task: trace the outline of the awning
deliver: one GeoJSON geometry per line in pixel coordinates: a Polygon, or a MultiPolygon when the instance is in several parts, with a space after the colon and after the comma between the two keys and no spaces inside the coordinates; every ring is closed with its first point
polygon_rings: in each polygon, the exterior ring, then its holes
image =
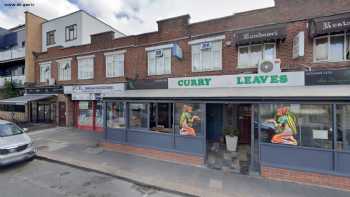
{"type": "Polygon", "coordinates": [[[332,33],[339,32],[349,31],[350,29],[350,13],[343,13],[345,14],[334,15],[332,16],[315,18],[310,21],[310,36],[313,37],[319,35],[332,33]]]}
{"type": "Polygon", "coordinates": [[[27,94],[27,95],[16,97],[0,100],[0,104],[17,105],[24,105],[28,103],[28,102],[42,100],[55,96],[55,94],[27,94]]]}
{"type": "Polygon", "coordinates": [[[248,29],[242,30],[235,32],[235,38],[234,38],[237,45],[240,45],[254,43],[258,43],[278,40],[286,38],[287,34],[286,25],[284,24],[280,24],[278,25],[273,25],[267,26],[248,29]]]}
{"type": "Polygon", "coordinates": [[[142,90],[129,90],[124,92],[118,93],[112,94],[114,93],[103,95],[103,98],[125,98],[146,99],[159,98],[163,99],[166,98],[175,99],[179,98],[181,99],[194,98],[198,99],[217,98],[238,98],[236,99],[245,98],[255,98],[259,99],[264,98],[292,98],[296,97],[301,98],[325,98],[346,97],[350,100],[350,85],[330,85],[328,86],[300,86],[278,87],[261,87],[239,88],[201,88],[168,89],[142,90]]]}

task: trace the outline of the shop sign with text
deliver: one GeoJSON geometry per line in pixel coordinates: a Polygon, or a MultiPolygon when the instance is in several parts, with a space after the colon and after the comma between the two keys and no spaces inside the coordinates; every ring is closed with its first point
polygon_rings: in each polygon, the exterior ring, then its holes
{"type": "Polygon", "coordinates": [[[120,83],[116,84],[110,84],[92,85],[80,85],[68,86],[64,86],[64,94],[83,94],[81,93],[88,94],[93,94],[112,93],[123,92],[125,89],[125,84],[123,83],[120,83]]]}
{"type": "Polygon", "coordinates": [[[282,73],[270,74],[248,74],[232,75],[210,76],[191,77],[177,78],[170,78],[168,81],[168,88],[207,88],[230,87],[254,87],[277,86],[305,86],[305,77],[304,72],[280,72],[282,73]]]}

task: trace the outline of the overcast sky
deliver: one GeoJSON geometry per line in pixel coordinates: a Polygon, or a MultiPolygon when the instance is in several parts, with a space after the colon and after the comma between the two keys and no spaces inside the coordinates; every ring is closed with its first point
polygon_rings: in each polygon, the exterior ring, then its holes
{"type": "Polygon", "coordinates": [[[75,11],[79,9],[83,9],[112,26],[120,31],[129,35],[143,33],[157,30],[156,20],[158,20],[185,14],[190,14],[191,18],[191,23],[229,15],[239,12],[273,6],[274,0],[26,0],[22,1],[16,0],[1,0],[0,11],[0,27],[9,28],[24,23],[24,11],[29,11],[34,13],[47,19],[55,18],[75,11]],[[16,3],[18,2],[32,3],[34,5],[29,7],[17,6],[5,6],[6,3],[16,3]]]}

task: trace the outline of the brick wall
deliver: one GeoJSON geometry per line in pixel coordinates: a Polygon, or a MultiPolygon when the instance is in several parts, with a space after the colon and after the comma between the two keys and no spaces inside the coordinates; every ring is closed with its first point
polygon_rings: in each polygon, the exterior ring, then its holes
{"type": "Polygon", "coordinates": [[[350,178],[348,177],[336,176],[317,173],[299,171],[286,169],[276,168],[264,166],[262,166],[261,169],[261,175],[266,178],[276,180],[281,180],[286,181],[297,182],[306,184],[317,185],[321,186],[334,188],[346,190],[350,190],[350,178]]]}

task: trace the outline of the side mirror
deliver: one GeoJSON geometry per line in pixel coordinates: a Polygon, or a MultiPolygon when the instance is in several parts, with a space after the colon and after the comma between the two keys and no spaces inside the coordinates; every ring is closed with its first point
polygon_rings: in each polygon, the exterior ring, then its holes
{"type": "Polygon", "coordinates": [[[28,128],[23,128],[24,133],[25,132],[28,132],[28,128]]]}

